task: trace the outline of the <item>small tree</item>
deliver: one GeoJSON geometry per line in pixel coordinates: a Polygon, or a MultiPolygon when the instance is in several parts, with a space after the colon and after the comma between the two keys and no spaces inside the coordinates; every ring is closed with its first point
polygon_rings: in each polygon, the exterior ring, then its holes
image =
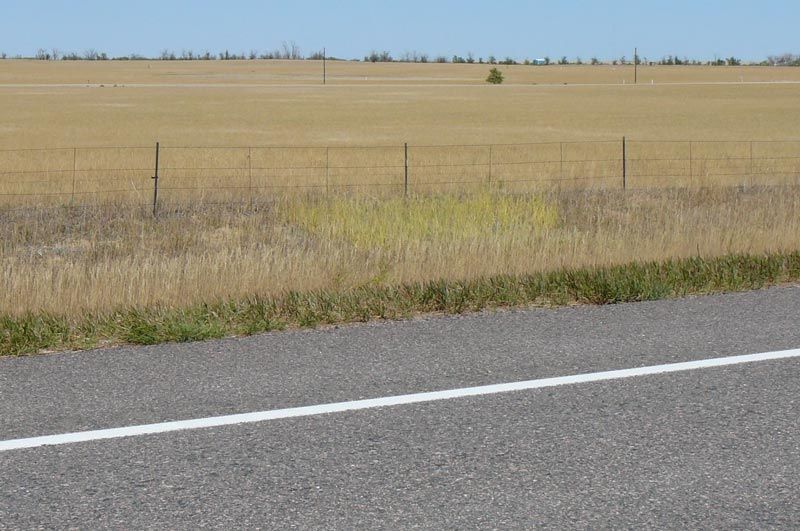
{"type": "Polygon", "coordinates": [[[502,84],[504,81],[504,77],[501,71],[496,68],[492,68],[489,75],[486,79],[487,83],[494,84],[502,84]]]}

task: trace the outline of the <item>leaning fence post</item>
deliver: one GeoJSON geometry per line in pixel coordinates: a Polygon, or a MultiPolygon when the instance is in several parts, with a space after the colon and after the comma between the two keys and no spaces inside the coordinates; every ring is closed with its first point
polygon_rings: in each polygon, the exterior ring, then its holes
{"type": "Polygon", "coordinates": [[[408,146],[408,143],[404,143],[404,196],[408,196],[409,172],[408,146]]]}
{"type": "Polygon", "coordinates": [[[157,215],[158,193],[159,167],[159,162],[160,144],[161,143],[157,142],[155,152],[155,172],[152,178],[154,181],[153,209],[153,215],[156,216],[157,215]]]}
{"type": "Polygon", "coordinates": [[[623,136],[622,143],[622,168],[623,186],[623,190],[627,190],[627,167],[626,144],[626,137],[623,136]]]}

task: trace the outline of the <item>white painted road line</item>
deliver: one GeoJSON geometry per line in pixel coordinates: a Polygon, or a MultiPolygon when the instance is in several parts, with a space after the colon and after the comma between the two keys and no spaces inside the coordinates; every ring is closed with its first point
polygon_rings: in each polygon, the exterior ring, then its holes
{"type": "Polygon", "coordinates": [[[312,416],[350,411],[379,408],[522,391],[577,384],[621,379],[642,376],[672,373],[800,357],[800,349],[678,363],[542,379],[528,381],[442,391],[421,393],[337,403],[205,418],[82,432],[0,441],[0,452],[23,449],[147,435],[196,429],[264,422],[272,420],[312,416]]]}

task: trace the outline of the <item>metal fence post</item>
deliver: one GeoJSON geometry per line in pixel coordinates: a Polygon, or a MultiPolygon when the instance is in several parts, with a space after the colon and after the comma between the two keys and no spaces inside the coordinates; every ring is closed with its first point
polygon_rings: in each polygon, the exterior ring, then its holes
{"type": "Polygon", "coordinates": [[[407,198],[408,195],[409,175],[409,170],[408,147],[408,143],[404,143],[404,194],[407,198]]]}
{"type": "Polygon", "coordinates": [[[564,179],[564,144],[565,143],[561,142],[559,143],[560,149],[560,159],[559,178],[562,182],[564,179]]]}
{"type": "Polygon", "coordinates": [[[626,141],[626,137],[623,136],[622,143],[622,168],[623,186],[623,190],[627,190],[627,156],[626,149],[627,151],[626,141]]]}
{"type": "Polygon", "coordinates": [[[248,167],[248,183],[249,197],[250,207],[252,210],[253,204],[253,194],[252,171],[252,148],[248,147],[247,159],[248,167]]]}
{"type": "Polygon", "coordinates": [[[77,148],[73,148],[73,157],[72,180],[72,194],[71,196],[73,204],[75,201],[75,193],[76,181],[77,159],[77,148]]]}
{"type": "Polygon", "coordinates": [[[326,195],[330,195],[329,182],[329,167],[330,169],[329,160],[329,147],[326,147],[326,154],[325,161],[326,159],[325,172],[325,181],[326,195]]]}
{"type": "Polygon", "coordinates": [[[489,173],[488,180],[490,188],[491,188],[492,179],[493,175],[493,145],[489,145],[489,173]]]}
{"type": "Polygon", "coordinates": [[[692,185],[694,181],[693,164],[693,144],[691,140],[689,142],[689,168],[690,186],[692,185]]]}
{"type": "Polygon", "coordinates": [[[158,194],[159,168],[159,164],[160,144],[159,142],[156,143],[155,158],[155,172],[152,178],[154,181],[153,210],[153,217],[157,216],[158,194]]]}

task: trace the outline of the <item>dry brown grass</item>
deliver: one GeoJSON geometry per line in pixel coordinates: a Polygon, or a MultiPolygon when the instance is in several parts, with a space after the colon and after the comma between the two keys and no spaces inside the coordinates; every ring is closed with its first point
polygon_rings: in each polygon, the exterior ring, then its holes
{"type": "Polygon", "coordinates": [[[800,80],[800,69],[643,68],[642,79],[655,79],[656,85],[621,86],[623,70],[610,67],[507,67],[509,86],[484,86],[486,66],[333,64],[331,86],[315,86],[314,63],[4,63],[0,80],[0,182],[0,315],[44,311],[75,317],[86,311],[106,312],[118,307],[184,306],[218,299],[444,278],[457,279],[694,256],[798,250],[800,229],[800,153],[798,84],[658,84],[800,80]],[[153,143],[162,141],[161,216],[154,220],[146,208],[152,193],[153,143]],[[410,143],[410,201],[402,201],[404,141],[410,143]],[[628,135],[628,192],[622,193],[621,136],[628,135]],[[556,224],[546,221],[550,208],[558,215],[556,224]],[[62,149],[18,151],[43,146],[62,149]],[[443,149],[437,144],[464,144],[443,149]]]}
{"type": "Polygon", "coordinates": [[[284,201],[235,206],[203,205],[166,209],[156,221],[143,208],[101,206],[76,208],[15,210],[2,213],[0,315],[42,311],[78,318],[86,310],[102,312],[121,307],[182,306],[221,299],[280,294],[290,290],[336,289],[434,279],[470,279],[485,275],[514,274],[672,258],[797,250],[800,239],[800,193],[797,188],[768,188],[691,190],[563,192],[543,195],[479,194],[419,196],[406,201],[355,197],[341,197],[284,201]]]}
{"type": "MultiPolygon", "coordinates": [[[[91,61],[61,62],[21,61],[4,61],[0,83],[33,84],[147,84],[190,85],[194,84],[219,85],[246,85],[319,84],[322,80],[322,63],[318,61],[287,61],[283,60],[255,61],[125,61],[103,62],[91,61]]],[[[449,64],[369,63],[345,61],[328,61],[328,83],[354,85],[379,84],[484,84],[490,65],[449,64]]],[[[800,70],[790,67],[771,67],[639,66],[639,83],[724,83],[800,81],[800,70]]],[[[612,84],[633,83],[633,65],[553,65],[547,66],[495,65],[504,72],[507,84],[569,84],[591,83],[612,84]]]]}
{"type": "MultiPolygon", "coordinates": [[[[405,85],[364,82],[341,86],[259,84],[239,70],[278,71],[299,76],[314,65],[304,62],[274,63],[153,63],[148,71],[146,63],[58,63],[5,61],[0,76],[0,148],[120,146],[152,146],[158,139],[166,146],[198,145],[249,146],[304,145],[320,146],[474,144],[585,140],[616,140],[625,135],[633,139],[664,140],[800,140],[796,125],[800,111],[797,85],[648,85],[552,86],[513,84],[515,70],[556,83],[569,82],[605,83],[611,67],[514,67],[509,74],[511,85],[489,86],[483,83],[488,67],[465,65],[341,64],[341,68],[380,72],[405,85]],[[82,83],[94,75],[106,86],[61,86],[62,81],[82,83]],[[457,77],[456,84],[426,84],[418,78],[433,80],[442,77],[457,77]],[[463,72],[467,72],[476,85],[461,84],[463,72]],[[129,82],[144,82],[144,86],[123,85],[129,82]],[[191,85],[199,75],[203,85],[191,85]]],[[[692,83],[724,79],[736,83],[742,71],[747,79],[800,79],[800,69],[762,68],[661,67],[652,69],[658,82],[689,79],[692,83]]]]}
{"type": "MultiPolygon", "coordinates": [[[[395,194],[403,179],[403,142],[411,144],[411,184],[422,192],[461,188],[461,183],[505,185],[506,189],[530,191],[548,183],[566,187],[621,187],[621,137],[629,137],[631,187],[794,183],[800,164],[800,138],[796,126],[800,113],[799,84],[619,85],[620,67],[509,67],[509,86],[491,87],[482,83],[486,65],[434,65],[333,63],[331,86],[313,85],[314,62],[45,62],[5,61],[0,76],[0,149],[49,147],[68,148],[43,151],[0,151],[0,203],[27,204],[34,195],[48,194],[46,204],[102,199],[142,203],[150,198],[154,143],[161,140],[165,198],[258,197],[291,191],[316,192],[365,184],[395,194]],[[182,149],[178,146],[238,146],[234,149],[182,149]],[[422,147],[458,143],[469,147],[443,149],[422,147]],[[266,149],[262,146],[317,146],[312,148],[266,149]],[[782,140],[783,144],[754,143],[741,140],[782,140]],[[641,140],[677,140],[673,143],[647,144],[641,140]],[[702,143],[707,140],[730,140],[730,144],[702,143]],[[392,146],[387,148],[357,149],[353,146],[392,146]],[[542,85],[567,82],[593,85],[542,85]],[[82,86],[86,80],[106,85],[82,86]],[[528,141],[545,144],[510,146],[528,141]],[[132,149],[116,149],[112,146],[139,146],[132,149]]],[[[766,68],[656,67],[642,69],[642,79],[665,83],[800,80],[800,68],[766,68]]]]}

